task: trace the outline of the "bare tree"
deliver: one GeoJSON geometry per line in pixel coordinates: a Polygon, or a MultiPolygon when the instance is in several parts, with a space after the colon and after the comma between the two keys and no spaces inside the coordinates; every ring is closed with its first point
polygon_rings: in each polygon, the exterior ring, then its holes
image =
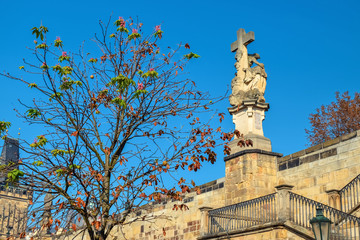
{"type": "MultiPolygon", "coordinates": [[[[213,149],[219,142],[214,141],[220,137],[229,140],[234,135],[221,133],[221,128],[213,130],[209,124],[212,115],[223,119],[223,114],[212,111],[210,115],[198,114],[210,111],[210,106],[220,99],[212,99],[208,94],[198,90],[194,81],[185,78],[183,70],[188,61],[199,56],[189,50],[189,44],[179,45],[177,49],[168,49],[164,52],[158,45],[163,33],[159,25],[148,35],[143,34],[142,24],[131,19],[127,20],[120,18],[112,24],[111,19],[106,23],[100,22],[101,33],[93,39],[100,51],[92,55],[86,52],[83,47],[77,52],[66,51],[65,43],[58,36],[52,44],[47,28],[43,26],[33,28],[33,33],[37,38],[33,52],[36,59],[19,68],[37,77],[32,81],[5,73],[6,77],[20,81],[36,91],[36,97],[31,105],[22,103],[28,110],[21,116],[31,124],[39,124],[42,130],[33,142],[22,140],[21,147],[26,156],[18,164],[21,170],[17,172],[11,171],[11,180],[32,189],[34,193],[30,210],[29,228],[36,230],[53,229],[57,231],[75,231],[79,229],[77,222],[82,222],[91,239],[106,239],[114,226],[128,224],[139,219],[134,218],[130,221],[129,215],[138,207],[150,202],[163,199],[182,200],[182,195],[192,189],[198,190],[193,181],[177,178],[172,174],[176,171],[197,171],[204,161],[214,163],[216,155],[213,149]],[[200,116],[205,116],[205,121],[200,120],[200,116]]],[[[2,122],[2,131],[10,125],[6,122],[2,122]]],[[[181,204],[177,204],[177,208],[186,208],[181,204]]],[[[141,216],[146,219],[151,216],[141,216]]]]}

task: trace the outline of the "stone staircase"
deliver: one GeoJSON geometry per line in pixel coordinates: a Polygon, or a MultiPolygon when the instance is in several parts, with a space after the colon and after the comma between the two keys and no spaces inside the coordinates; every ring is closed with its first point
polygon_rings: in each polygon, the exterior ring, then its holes
{"type": "Polygon", "coordinates": [[[258,231],[262,229],[275,229],[280,227],[286,229],[303,239],[314,239],[309,220],[315,216],[316,208],[320,206],[324,211],[324,215],[332,221],[330,239],[349,240],[360,240],[360,218],[329,206],[305,197],[291,192],[291,186],[284,185],[276,187],[278,192],[250,200],[208,211],[204,216],[203,221],[207,222],[204,233],[199,239],[220,239],[226,236],[229,240],[233,234],[234,236],[242,233],[258,231]]]}

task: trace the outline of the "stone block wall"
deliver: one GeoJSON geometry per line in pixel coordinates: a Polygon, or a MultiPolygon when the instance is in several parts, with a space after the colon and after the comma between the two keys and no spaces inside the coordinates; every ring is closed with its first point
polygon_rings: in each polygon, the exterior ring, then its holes
{"type": "Polygon", "coordinates": [[[224,178],[222,178],[200,186],[201,192],[199,195],[194,192],[187,194],[183,201],[188,206],[189,210],[174,210],[173,208],[175,203],[180,204],[180,202],[164,202],[160,204],[148,205],[144,206],[140,211],[138,211],[132,216],[133,220],[137,218],[140,219],[145,215],[149,216],[143,220],[141,220],[130,224],[122,229],[118,228],[114,229],[112,236],[123,240],[121,232],[125,234],[126,239],[135,240],[140,240],[161,239],[165,240],[196,239],[201,233],[204,228],[202,220],[202,214],[200,210],[203,207],[216,208],[225,206],[225,201],[224,178]],[[152,216],[153,220],[149,217],[152,216]]]}
{"type": "Polygon", "coordinates": [[[283,157],[278,159],[277,168],[277,178],[278,184],[288,184],[294,186],[293,192],[300,194],[317,201],[328,204],[328,196],[326,192],[334,189],[339,190],[347,184],[360,173],[360,130],[349,134],[342,136],[320,144],[283,157]]]}
{"type": "Polygon", "coordinates": [[[226,205],[233,204],[252,199],[275,192],[276,180],[276,160],[278,155],[275,153],[255,149],[253,150],[246,150],[239,152],[238,156],[230,156],[226,158],[225,173],[226,184],[225,189],[225,199],[226,205]]]}

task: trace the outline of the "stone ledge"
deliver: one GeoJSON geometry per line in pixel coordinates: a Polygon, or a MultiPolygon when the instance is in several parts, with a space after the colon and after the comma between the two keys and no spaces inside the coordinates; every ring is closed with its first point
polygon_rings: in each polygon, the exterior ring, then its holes
{"type": "Polygon", "coordinates": [[[236,237],[242,236],[251,235],[258,233],[266,232],[275,230],[280,229],[285,229],[303,238],[303,239],[314,240],[312,231],[288,221],[275,221],[273,222],[267,223],[260,225],[246,228],[242,229],[219,233],[213,234],[209,234],[201,236],[197,238],[198,240],[213,239],[230,239],[229,236],[236,237]]]}
{"type": "Polygon", "coordinates": [[[281,158],[278,162],[279,164],[287,161],[291,159],[294,159],[316,151],[318,151],[345,141],[349,140],[358,136],[358,131],[360,135],[360,130],[347,134],[336,138],[335,138],[316,145],[297,152],[287,155],[281,158]]]}
{"type": "Polygon", "coordinates": [[[232,154],[223,158],[225,162],[232,159],[246,154],[253,153],[257,153],[272,156],[281,157],[284,155],[280,153],[273,152],[257,149],[245,149],[245,150],[232,154]]]}

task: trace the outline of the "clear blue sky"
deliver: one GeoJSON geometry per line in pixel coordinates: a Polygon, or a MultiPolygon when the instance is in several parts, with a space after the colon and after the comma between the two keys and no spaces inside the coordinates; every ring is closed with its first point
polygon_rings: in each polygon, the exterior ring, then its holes
{"type": "MultiPolygon", "coordinates": [[[[220,95],[226,92],[234,75],[234,53],[230,53],[230,44],[236,40],[236,30],[243,27],[247,31],[254,31],[256,40],[249,47],[249,53],[258,52],[268,74],[267,90],[265,96],[271,107],[264,122],[264,135],[272,140],[273,151],[288,154],[305,148],[307,143],[304,129],[308,127],[308,115],[322,104],[327,104],[334,100],[335,91],[343,92],[349,90],[352,94],[360,88],[359,66],[360,46],[360,0],[338,1],[319,1],[313,0],[291,1],[245,1],[241,0],[221,1],[149,1],[145,0],[131,1],[95,1],[91,0],[83,1],[8,1],[2,0],[0,10],[0,69],[19,74],[18,66],[22,65],[22,58],[30,56],[25,46],[32,46],[34,38],[29,30],[34,26],[39,26],[41,22],[65,41],[70,50],[75,51],[84,39],[87,44],[94,33],[99,32],[98,19],[107,20],[109,16],[138,17],[145,26],[151,28],[161,23],[164,34],[164,39],[171,47],[180,42],[190,42],[191,50],[202,56],[188,66],[189,77],[196,81],[201,89],[209,92],[214,95],[220,95]]],[[[0,77],[1,88],[0,101],[0,120],[12,121],[13,125],[11,132],[14,136],[20,127],[23,137],[32,139],[35,135],[33,128],[18,120],[13,109],[19,107],[18,98],[22,98],[29,102],[33,98],[26,87],[16,82],[0,77]]],[[[215,166],[208,166],[195,178],[201,183],[224,176],[224,164],[221,155],[215,166]]],[[[222,111],[227,112],[228,100],[218,106],[222,111]]],[[[230,116],[226,117],[226,127],[233,128],[230,116]]]]}

